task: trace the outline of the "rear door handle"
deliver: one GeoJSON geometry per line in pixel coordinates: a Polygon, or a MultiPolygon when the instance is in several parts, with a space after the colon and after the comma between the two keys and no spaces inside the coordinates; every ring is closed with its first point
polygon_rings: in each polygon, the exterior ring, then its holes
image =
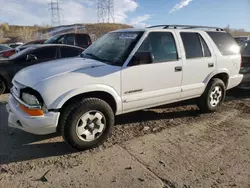
{"type": "Polygon", "coordinates": [[[179,72],[182,71],[182,66],[179,66],[175,67],[175,72],[179,72]]]}
{"type": "Polygon", "coordinates": [[[209,63],[208,66],[210,68],[214,67],[214,63],[209,63]]]}

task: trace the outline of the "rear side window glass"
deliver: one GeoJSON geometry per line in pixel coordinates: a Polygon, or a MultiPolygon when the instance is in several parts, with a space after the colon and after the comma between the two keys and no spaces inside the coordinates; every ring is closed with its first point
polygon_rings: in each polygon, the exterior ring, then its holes
{"type": "Polygon", "coordinates": [[[91,44],[90,43],[90,37],[87,35],[77,35],[77,44],[79,45],[83,45],[83,46],[91,44]]]}
{"type": "Polygon", "coordinates": [[[203,48],[204,52],[204,57],[211,57],[211,53],[205,41],[202,37],[201,35],[200,38],[203,48]]]}
{"type": "Polygon", "coordinates": [[[221,32],[207,32],[208,34],[212,39],[220,51],[222,55],[226,56],[227,55],[232,55],[239,54],[239,49],[237,44],[233,37],[227,33],[221,32]]]}
{"type": "Polygon", "coordinates": [[[186,54],[186,57],[187,59],[192,58],[199,58],[203,57],[203,53],[201,44],[199,34],[197,33],[193,33],[183,32],[180,34],[183,42],[186,54]]]}

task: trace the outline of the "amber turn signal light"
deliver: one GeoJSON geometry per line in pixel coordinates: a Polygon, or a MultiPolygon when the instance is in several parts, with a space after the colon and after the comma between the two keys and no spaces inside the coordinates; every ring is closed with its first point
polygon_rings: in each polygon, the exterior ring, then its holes
{"type": "Polygon", "coordinates": [[[21,104],[19,104],[20,109],[23,111],[27,114],[31,116],[40,116],[44,115],[43,111],[39,109],[30,109],[21,104]]]}

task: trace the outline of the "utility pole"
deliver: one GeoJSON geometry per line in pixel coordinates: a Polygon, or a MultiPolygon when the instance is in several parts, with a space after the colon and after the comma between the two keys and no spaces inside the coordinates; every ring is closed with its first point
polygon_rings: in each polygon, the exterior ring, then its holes
{"type": "Polygon", "coordinates": [[[97,0],[97,19],[98,23],[113,23],[115,22],[114,15],[114,0],[97,0]]]}
{"type": "Polygon", "coordinates": [[[51,12],[51,22],[52,26],[57,26],[61,24],[60,14],[60,10],[61,10],[59,7],[59,0],[51,0],[51,2],[49,4],[49,9],[51,12]]]}

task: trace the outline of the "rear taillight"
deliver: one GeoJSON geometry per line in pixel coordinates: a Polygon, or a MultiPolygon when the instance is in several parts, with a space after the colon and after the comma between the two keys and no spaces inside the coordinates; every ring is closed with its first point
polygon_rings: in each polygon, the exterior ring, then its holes
{"type": "Polygon", "coordinates": [[[3,52],[2,57],[7,58],[13,55],[14,53],[15,55],[15,50],[13,50],[9,51],[3,52]]]}

